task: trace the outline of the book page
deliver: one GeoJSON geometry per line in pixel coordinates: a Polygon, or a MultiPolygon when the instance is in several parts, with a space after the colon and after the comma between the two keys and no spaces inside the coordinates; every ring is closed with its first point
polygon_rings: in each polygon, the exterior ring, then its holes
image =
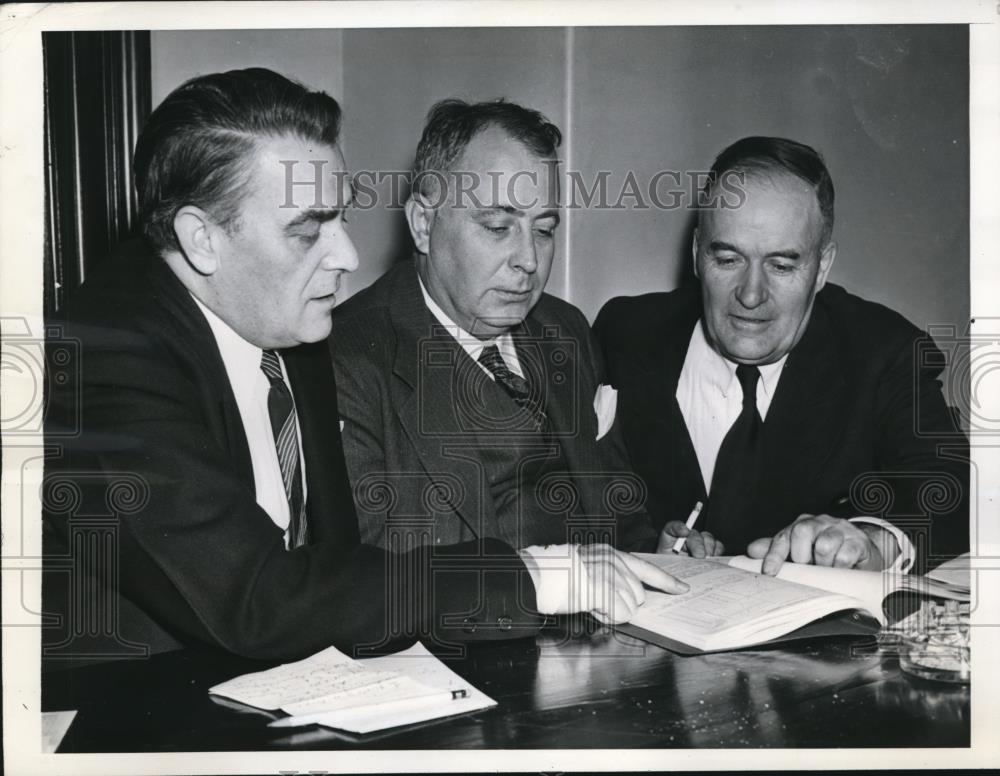
{"type": "MultiPolygon", "coordinates": [[[[949,577],[947,569],[942,573],[943,579],[935,579],[933,575],[920,576],[891,572],[816,566],[811,564],[784,562],[779,571],[778,578],[857,598],[865,603],[865,608],[874,614],[882,621],[882,603],[885,597],[898,590],[907,590],[925,595],[964,601],[969,601],[968,572],[966,571],[964,587],[961,577],[956,575],[949,577]]],[[[730,566],[760,574],[763,559],[754,559],[744,556],[737,556],[727,560],[730,566]]]]}
{"type": "MultiPolygon", "coordinates": [[[[884,625],[885,621],[882,604],[885,597],[902,586],[900,578],[905,575],[888,574],[878,571],[867,571],[855,569],[815,566],[811,564],[784,562],[779,570],[777,578],[852,597],[864,602],[864,607],[884,625]]],[[[729,565],[757,574],[761,573],[763,559],[752,559],[746,556],[736,556],[729,561],[729,565]]]]}
{"type": "Polygon", "coordinates": [[[671,595],[647,590],[646,601],[638,610],[631,624],[701,649],[719,649],[742,646],[775,638],[834,611],[862,607],[862,602],[847,596],[823,591],[794,582],[754,574],[713,560],[699,560],[672,554],[637,554],[688,584],[691,591],[680,595],[671,595]]]}
{"type": "Polygon", "coordinates": [[[963,589],[968,592],[971,586],[970,559],[969,553],[965,553],[957,557],[944,562],[926,574],[925,578],[947,585],[955,589],[963,589]]]}

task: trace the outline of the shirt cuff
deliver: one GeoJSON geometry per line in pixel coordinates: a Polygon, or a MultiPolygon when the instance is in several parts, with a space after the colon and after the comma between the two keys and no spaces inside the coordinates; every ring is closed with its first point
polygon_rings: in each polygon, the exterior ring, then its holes
{"type": "Polygon", "coordinates": [[[895,561],[886,571],[903,574],[908,573],[915,560],[915,553],[912,543],[902,530],[885,520],[874,517],[855,517],[848,520],[851,522],[867,524],[877,526],[889,533],[895,538],[900,551],[895,561]]]}
{"type": "Polygon", "coordinates": [[[561,545],[533,546],[519,550],[519,554],[529,573],[535,588],[536,608],[539,613],[547,615],[572,613],[571,594],[572,587],[586,582],[586,570],[578,555],[577,545],[565,544],[561,545]]]}

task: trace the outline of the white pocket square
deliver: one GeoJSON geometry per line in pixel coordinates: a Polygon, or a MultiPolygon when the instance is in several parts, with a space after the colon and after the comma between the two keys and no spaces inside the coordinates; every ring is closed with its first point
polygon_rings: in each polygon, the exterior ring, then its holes
{"type": "Polygon", "coordinates": [[[343,432],[345,425],[345,421],[340,419],[339,423],[339,427],[341,432],[343,432]]]}
{"type": "Polygon", "coordinates": [[[594,410],[597,418],[598,428],[596,439],[599,440],[607,434],[614,422],[617,404],[617,390],[608,385],[600,384],[594,396],[594,410]]]}

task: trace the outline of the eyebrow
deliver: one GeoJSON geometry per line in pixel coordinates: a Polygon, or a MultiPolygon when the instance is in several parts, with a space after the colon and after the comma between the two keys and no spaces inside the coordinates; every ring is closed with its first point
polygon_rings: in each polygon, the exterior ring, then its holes
{"type": "Polygon", "coordinates": [[[343,208],[323,209],[318,209],[310,208],[304,210],[287,223],[284,228],[286,232],[308,223],[324,223],[335,219],[342,212],[343,208]]]}
{"type": "MultiPolygon", "coordinates": [[[[526,212],[512,206],[488,206],[481,208],[476,208],[475,215],[487,215],[500,212],[516,216],[523,216],[526,212]]],[[[558,211],[550,209],[542,212],[532,220],[536,221],[548,218],[553,218],[558,226],[561,221],[561,217],[558,211]]]]}
{"type": "MultiPolygon", "coordinates": [[[[709,246],[710,250],[714,252],[719,251],[729,251],[743,255],[744,252],[739,248],[725,241],[713,240],[709,246]]],[[[764,258],[770,258],[774,257],[781,258],[786,258],[792,260],[797,260],[801,258],[800,252],[793,249],[770,251],[764,258]]]]}

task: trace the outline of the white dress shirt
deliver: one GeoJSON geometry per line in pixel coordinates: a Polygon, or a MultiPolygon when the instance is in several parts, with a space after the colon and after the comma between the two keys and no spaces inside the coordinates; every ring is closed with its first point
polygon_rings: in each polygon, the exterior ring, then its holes
{"type": "MultiPolygon", "coordinates": [[[[696,453],[706,492],[710,491],[716,460],[724,437],[741,412],[743,399],[742,389],[735,374],[737,365],[727,360],[712,348],[705,337],[700,320],[693,329],[675,395],[696,453]]],[[[772,364],[758,366],[762,378],[758,381],[756,401],[758,411],[764,422],[778,386],[788,354],[772,364]]],[[[900,548],[900,553],[890,570],[907,571],[913,563],[914,553],[911,542],[904,533],[887,521],[872,517],[855,517],[852,522],[865,523],[879,526],[894,536],[900,548]]]]}
{"type": "MultiPolygon", "coordinates": [[[[743,392],[736,374],[736,364],[724,358],[711,347],[704,336],[702,326],[698,324],[694,327],[678,382],[676,397],[697,456],[706,492],[710,490],[716,459],[724,437],[742,411],[743,392]]],[[[777,362],[759,367],[761,378],[757,384],[757,408],[762,420],[766,419],[767,413],[787,358],[787,354],[777,362]]]]}
{"type": "MultiPolygon", "coordinates": [[[[256,503],[265,510],[275,524],[284,531],[286,547],[288,543],[289,505],[281,474],[267,403],[270,384],[261,367],[262,349],[245,340],[199,300],[192,296],[208,321],[219,349],[240,414],[250,453],[254,478],[256,503]]],[[[299,420],[296,412],[296,429],[303,490],[303,504],[306,498],[305,461],[302,452],[299,420]]],[[[286,384],[291,387],[280,354],[278,358],[286,384]]]]}
{"type": "Polygon", "coordinates": [[[511,334],[507,332],[488,340],[480,340],[469,333],[453,321],[431,297],[418,274],[418,281],[426,305],[434,317],[453,337],[473,360],[491,379],[495,380],[494,376],[486,367],[479,363],[479,358],[483,350],[490,345],[496,345],[509,370],[521,377],[524,377],[511,334]]]}

